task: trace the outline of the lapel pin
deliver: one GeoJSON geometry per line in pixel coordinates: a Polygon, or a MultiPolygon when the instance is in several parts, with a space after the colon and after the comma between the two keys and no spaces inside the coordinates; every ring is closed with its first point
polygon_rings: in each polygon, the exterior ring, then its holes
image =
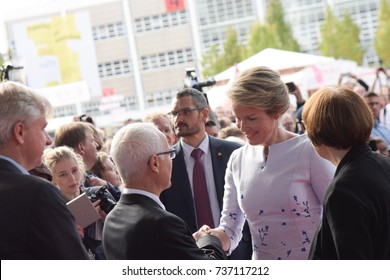
{"type": "Polygon", "coordinates": [[[220,158],[222,156],[222,152],[218,152],[217,154],[220,158]]]}

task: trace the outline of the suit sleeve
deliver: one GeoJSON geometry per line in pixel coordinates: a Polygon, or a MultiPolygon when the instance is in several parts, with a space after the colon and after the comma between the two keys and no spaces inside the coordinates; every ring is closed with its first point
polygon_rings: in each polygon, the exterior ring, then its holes
{"type": "Polygon", "coordinates": [[[32,211],[35,211],[30,222],[32,230],[31,235],[25,238],[30,238],[32,247],[34,252],[39,252],[36,258],[41,259],[53,259],[58,260],[62,259],[66,260],[85,259],[89,259],[80,237],[76,229],[74,218],[68,209],[59,191],[52,184],[47,184],[42,187],[36,197],[35,205],[32,211]]]}
{"type": "Polygon", "coordinates": [[[217,260],[226,259],[226,255],[218,238],[214,236],[208,236],[205,238],[200,238],[197,245],[187,225],[180,218],[173,215],[168,215],[161,218],[158,222],[154,240],[157,243],[154,245],[160,247],[162,253],[166,259],[197,259],[202,260],[215,259],[217,260]]]}

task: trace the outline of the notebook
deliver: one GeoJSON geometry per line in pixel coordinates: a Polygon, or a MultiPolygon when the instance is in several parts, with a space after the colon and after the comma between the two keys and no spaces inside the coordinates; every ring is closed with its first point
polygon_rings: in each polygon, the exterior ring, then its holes
{"type": "Polygon", "coordinates": [[[79,196],[75,198],[67,203],[68,208],[71,212],[75,218],[77,224],[82,227],[84,228],[100,219],[100,216],[95,208],[87,196],[85,192],[79,196]]]}

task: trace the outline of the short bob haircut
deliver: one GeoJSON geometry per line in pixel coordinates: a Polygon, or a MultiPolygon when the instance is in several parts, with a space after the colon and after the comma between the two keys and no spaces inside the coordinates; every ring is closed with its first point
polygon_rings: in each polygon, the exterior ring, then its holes
{"type": "Polygon", "coordinates": [[[337,149],[346,149],[352,146],[366,144],[368,141],[373,127],[374,121],[373,114],[363,98],[351,90],[345,87],[326,87],[315,92],[304,105],[302,116],[308,136],[312,142],[314,146],[318,146],[323,145],[337,149]]]}

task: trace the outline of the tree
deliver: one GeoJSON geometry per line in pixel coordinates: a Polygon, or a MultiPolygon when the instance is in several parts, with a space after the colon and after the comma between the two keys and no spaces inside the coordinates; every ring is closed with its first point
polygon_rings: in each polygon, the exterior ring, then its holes
{"type": "Polygon", "coordinates": [[[389,17],[390,9],[390,5],[388,0],[381,0],[378,18],[378,24],[375,41],[374,43],[374,47],[378,56],[386,67],[390,67],[390,54],[389,50],[390,42],[390,22],[389,17]]]}
{"type": "Polygon", "coordinates": [[[342,19],[340,21],[333,13],[328,5],[324,23],[321,26],[321,43],[318,45],[322,55],[334,57],[338,59],[348,59],[356,61],[356,62],[361,65],[364,51],[360,45],[359,36],[360,30],[358,26],[352,19],[348,13],[345,13],[342,19]]]}
{"type": "Polygon", "coordinates": [[[321,40],[319,47],[322,54],[326,56],[334,56],[337,50],[337,44],[336,39],[338,34],[337,29],[338,28],[337,19],[333,14],[333,13],[329,6],[328,5],[327,9],[324,23],[320,26],[321,40]]]}
{"type": "Polygon", "coordinates": [[[202,67],[203,71],[202,73],[204,77],[207,77],[212,76],[216,74],[225,70],[223,60],[221,56],[218,51],[218,47],[216,45],[212,45],[210,48],[209,52],[205,53],[202,58],[202,67]]]}
{"type": "Polygon", "coordinates": [[[247,48],[247,52],[248,56],[251,56],[267,48],[278,48],[278,41],[277,36],[274,36],[275,32],[274,28],[268,25],[258,23],[254,23],[256,24],[253,24],[249,36],[247,48]]]}
{"type": "Polygon", "coordinates": [[[290,25],[285,22],[283,6],[281,4],[280,0],[276,0],[274,1],[270,1],[270,4],[266,12],[266,22],[263,24],[259,23],[255,23],[252,27],[249,36],[247,48],[248,50],[248,56],[254,55],[260,51],[267,48],[273,48],[294,51],[299,51],[299,46],[296,40],[293,36],[292,31],[290,25]]]}
{"type": "Polygon", "coordinates": [[[223,46],[224,51],[223,52],[223,59],[225,63],[226,68],[235,65],[235,64],[240,62],[244,57],[243,53],[244,51],[243,47],[238,43],[237,32],[231,27],[229,27],[227,31],[226,41],[225,42],[223,46]]]}
{"type": "Polygon", "coordinates": [[[209,52],[203,55],[202,62],[203,71],[202,73],[204,77],[211,76],[223,71],[244,59],[243,47],[238,43],[237,34],[235,30],[230,26],[227,31],[226,39],[223,45],[223,51],[219,54],[217,46],[213,45],[210,49],[209,52]]]}
{"type": "Polygon", "coordinates": [[[237,33],[230,27],[227,32],[227,37],[223,47],[223,51],[218,53],[217,48],[211,48],[209,52],[203,56],[202,62],[203,68],[203,75],[210,74],[213,75],[221,71],[219,70],[222,66],[222,71],[246,58],[253,55],[266,48],[274,48],[293,51],[299,51],[299,46],[292,33],[290,25],[285,22],[283,7],[280,0],[269,1],[270,4],[267,11],[265,24],[255,23],[252,27],[248,37],[248,45],[244,46],[240,45],[237,40],[237,33]]]}
{"type": "Polygon", "coordinates": [[[285,22],[284,15],[284,10],[280,0],[274,0],[270,1],[270,5],[267,10],[267,14],[266,18],[267,24],[271,26],[271,31],[276,32],[271,35],[278,37],[278,44],[277,48],[280,49],[294,51],[299,51],[299,46],[297,42],[292,33],[291,26],[285,22]]]}

